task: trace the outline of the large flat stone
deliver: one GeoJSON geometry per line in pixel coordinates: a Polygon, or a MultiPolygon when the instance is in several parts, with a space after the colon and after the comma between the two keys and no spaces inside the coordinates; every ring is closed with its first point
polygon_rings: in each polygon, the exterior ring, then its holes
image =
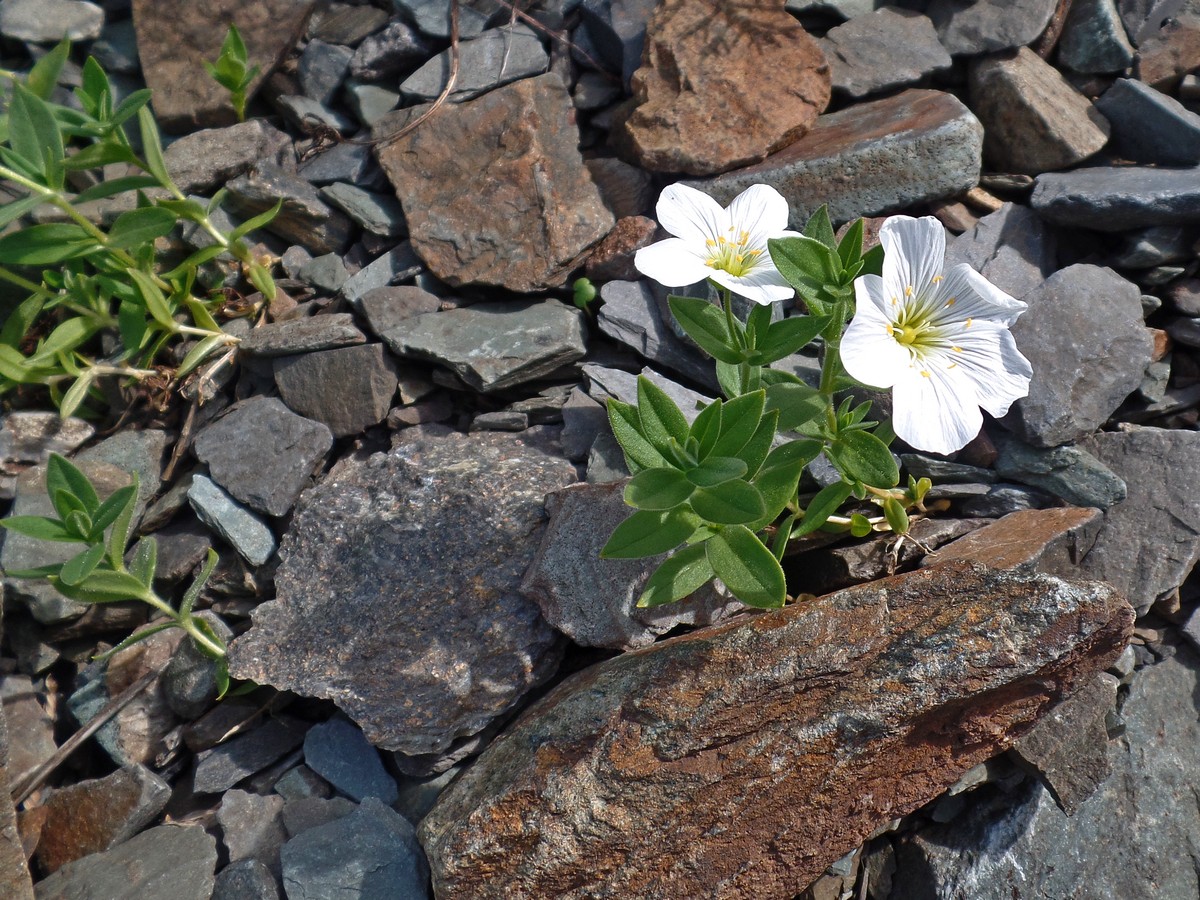
{"type": "Polygon", "coordinates": [[[9,769],[11,750],[4,711],[0,708],[0,804],[0,894],[13,900],[33,900],[34,895],[29,871],[17,824],[16,812],[10,798],[13,777],[20,774],[9,769]]]}
{"type": "Polygon", "coordinates": [[[983,129],[972,113],[951,94],[931,90],[911,89],[889,98],[857,105],[820,117],[806,136],[759,163],[701,182],[689,182],[726,204],[754,183],[766,183],[778,189],[789,202],[791,227],[801,227],[818,207],[827,203],[830,216],[837,224],[865,215],[876,215],[915,204],[958,194],[976,185],[980,173],[983,129]]]}
{"type": "Polygon", "coordinates": [[[700,631],[600,663],[562,683],[514,724],[445,793],[419,826],[438,895],[458,898],[513,897],[791,898],[881,825],[922,805],[970,769],[1010,745],[1057,702],[1115,659],[1128,639],[1134,614],[1108,585],[1018,576],[966,565],[925,569],[700,631]]]}
{"type": "Polygon", "coordinates": [[[1030,199],[1031,206],[1046,220],[1057,225],[1081,227],[1106,232],[1112,232],[1156,225],[1200,223],[1200,168],[1171,169],[1135,166],[1121,167],[1096,166],[1063,173],[1049,173],[1039,177],[1030,199]]]}

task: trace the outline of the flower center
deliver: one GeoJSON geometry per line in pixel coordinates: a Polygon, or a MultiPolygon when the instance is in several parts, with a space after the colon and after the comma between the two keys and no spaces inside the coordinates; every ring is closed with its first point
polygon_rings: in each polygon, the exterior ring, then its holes
{"type": "Polygon", "coordinates": [[[714,240],[710,239],[706,240],[708,256],[705,262],[707,266],[724,271],[736,277],[744,276],[753,268],[763,251],[759,249],[748,247],[750,236],[748,232],[743,231],[737,235],[732,225],[729,229],[729,237],[722,236],[714,240]]]}

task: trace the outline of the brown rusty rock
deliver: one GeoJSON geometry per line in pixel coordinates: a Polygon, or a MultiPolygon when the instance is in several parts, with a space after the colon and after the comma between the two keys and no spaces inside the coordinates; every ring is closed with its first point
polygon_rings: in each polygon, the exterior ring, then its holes
{"type": "Polygon", "coordinates": [[[229,25],[235,24],[246,46],[249,66],[259,66],[259,71],[248,87],[248,96],[252,98],[263,81],[302,35],[315,0],[258,0],[252,4],[235,0],[212,0],[203,4],[165,3],[160,0],[133,0],[132,12],[143,75],[149,88],[153,89],[153,109],[162,128],[173,133],[187,133],[197,128],[230,125],[237,121],[227,90],[211,78],[202,63],[216,61],[229,25]]]}
{"type": "Polygon", "coordinates": [[[1136,74],[1138,79],[1164,92],[1171,92],[1177,87],[1183,75],[1200,68],[1200,15],[1183,15],[1167,21],[1159,31],[1139,42],[1136,63],[1136,74]]]}
{"type": "Polygon", "coordinates": [[[633,264],[636,251],[652,243],[657,229],[657,222],[641,215],[621,218],[608,235],[592,252],[587,259],[585,272],[588,278],[598,282],[617,280],[636,280],[641,276],[633,264]]]}
{"type": "Polygon", "coordinates": [[[13,776],[20,774],[9,769],[11,750],[4,712],[0,705],[0,896],[17,900],[33,900],[34,894],[23,845],[22,837],[18,830],[16,811],[9,797],[13,776]]]}
{"type": "Polygon", "coordinates": [[[1041,573],[1070,578],[1079,577],[1079,564],[1095,543],[1103,523],[1103,515],[1098,509],[1066,507],[1039,510],[1031,509],[1014,512],[937,550],[922,561],[923,566],[960,561],[970,561],[1004,570],[1014,570],[1023,574],[1041,573]]]}
{"type": "Polygon", "coordinates": [[[636,105],[616,134],[625,156],[651,171],[712,175],[760,160],[804,135],[830,101],[831,71],[820,46],[780,4],[748,3],[716,3],[709,0],[663,0],[648,23],[642,65],[631,78],[636,105]]]}
{"type": "Polygon", "coordinates": [[[419,827],[438,897],[473,898],[791,898],[879,826],[930,801],[973,766],[1006,749],[1056,703],[1114,660],[1128,640],[1134,613],[1108,585],[1017,575],[962,563],[921,570],[826,596],[812,602],[715,626],[600,663],[562,683],[514,724],[444,794],[419,827]]]}
{"type": "MultiPolygon", "coordinates": [[[[560,286],[582,255],[609,232],[614,222],[578,152],[578,134],[571,97],[556,74],[548,74],[500,87],[471,102],[445,105],[406,136],[378,148],[377,155],[403,207],[413,248],[434,274],[452,286],[474,283],[501,286],[521,293],[560,286]]],[[[429,109],[419,105],[384,118],[376,126],[376,135],[392,133],[429,109]]]]}

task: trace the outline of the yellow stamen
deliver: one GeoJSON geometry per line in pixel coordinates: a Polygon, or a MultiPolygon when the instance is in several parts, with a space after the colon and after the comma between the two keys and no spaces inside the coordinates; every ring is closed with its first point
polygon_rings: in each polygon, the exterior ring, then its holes
{"type": "Polygon", "coordinates": [[[952,351],[958,353],[959,353],[963,352],[961,347],[957,346],[952,346],[952,351]]]}
{"type": "Polygon", "coordinates": [[[965,322],[964,325],[965,328],[969,328],[971,325],[973,321],[973,317],[968,317],[965,322]]]}
{"type": "Polygon", "coordinates": [[[912,285],[907,285],[905,288],[905,297],[910,297],[914,294],[914,289],[912,285]]]}
{"type": "Polygon", "coordinates": [[[943,279],[943,275],[937,275],[932,278],[932,283],[936,284],[941,282],[943,279]]]}
{"type": "Polygon", "coordinates": [[[888,324],[886,327],[887,332],[889,336],[895,336],[895,330],[892,324],[888,324]]]}
{"type": "Polygon", "coordinates": [[[931,375],[930,371],[925,370],[921,370],[920,374],[924,377],[930,377],[931,375]]]}
{"type": "Polygon", "coordinates": [[[953,306],[956,301],[956,298],[952,297],[947,301],[946,306],[947,307],[953,306]]]}

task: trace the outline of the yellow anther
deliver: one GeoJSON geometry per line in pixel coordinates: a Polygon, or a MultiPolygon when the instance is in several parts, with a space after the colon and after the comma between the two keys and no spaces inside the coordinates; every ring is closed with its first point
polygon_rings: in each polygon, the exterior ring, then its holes
{"type": "Polygon", "coordinates": [[[943,279],[943,275],[937,275],[932,278],[932,283],[936,284],[941,282],[943,279]]]}
{"type": "Polygon", "coordinates": [[[920,374],[924,377],[930,377],[931,375],[930,371],[925,370],[921,370],[920,374]]]}
{"type": "Polygon", "coordinates": [[[952,351],[958,353],[959,353],[963,352],[961,347],[957,346],[952,346],[952,351]]]}
{"type": "Polygon", "coordinates": [[[957,367],[957,363],[952,363],[947,366],[947,370],[957,367]]]}
{"type": "Polygon", "coordinates": [[[965,328],[969,328],[971,325],[973,321],[973,317],[968,317],[965,322],[964,325],[965,328]]]}
{"type": "Polygon", "coordinates": [[[910,297],[914,294],[914,289],[912,285],[907,285],[905,288],[905,297],[910,297]]]}
{"type": "Polygon", "coordinates": [[[956,301],[956,298],[952,297],[947,301],[946,306],[947,307],[953,306],[956,301]]]}
{"type": "Polygon", "coordinates": [[[716,246],[716,242],[714,241],[710,238],[711,239],[706,239],[705,243],[707,247],[712,247],[716,246]]]}
{"type": "Polygon", "coordinates": [[[886,327],[886,330],[889,336],[894,336],[895,331],[892,324],[888,324],[886,327]]]}

